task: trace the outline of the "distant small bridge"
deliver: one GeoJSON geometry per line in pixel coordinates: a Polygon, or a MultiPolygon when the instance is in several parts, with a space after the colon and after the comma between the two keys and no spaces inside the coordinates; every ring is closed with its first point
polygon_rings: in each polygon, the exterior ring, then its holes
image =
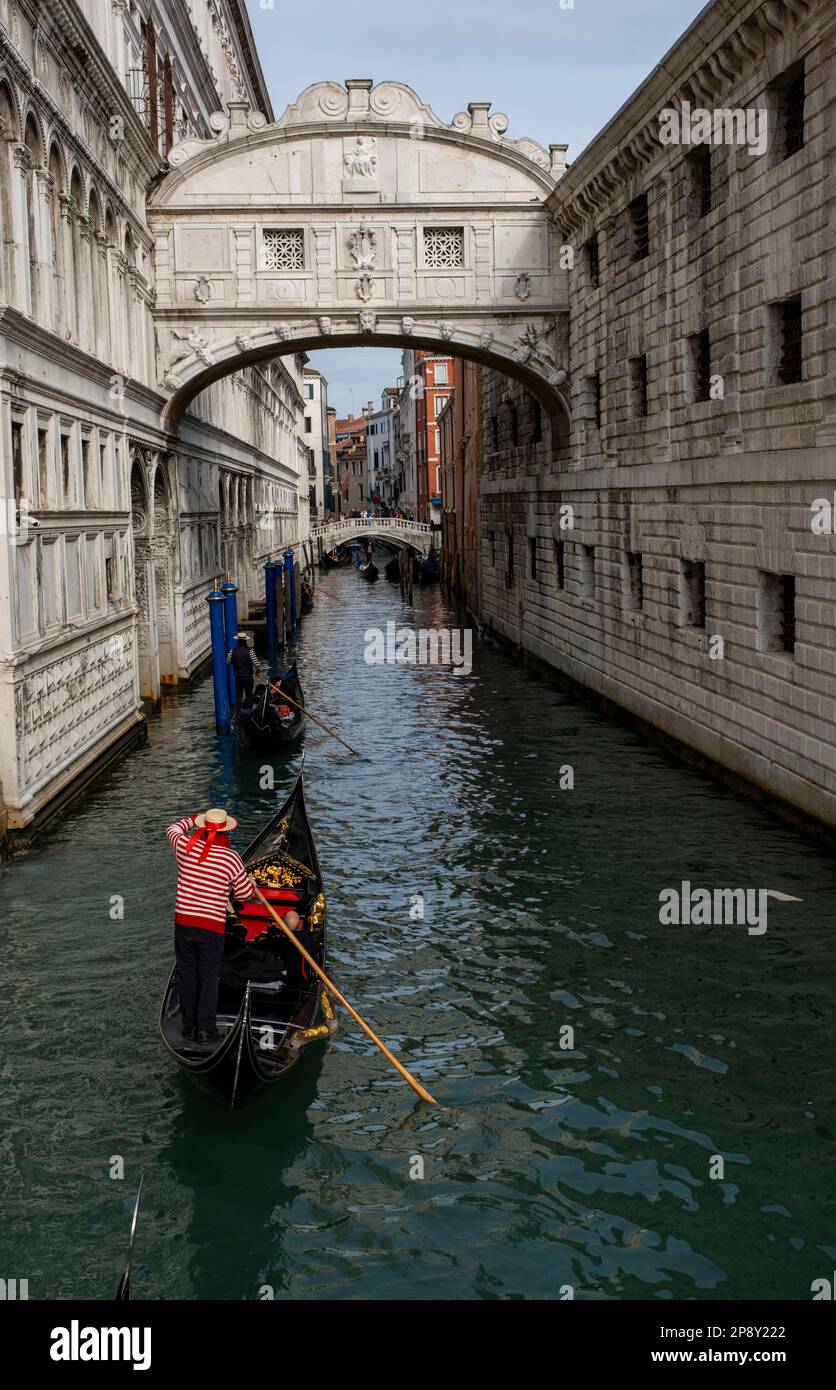
{"type": "Polygon", "coordinates": [[[368,519],[358,518],[347,518],[340,521],[327,523],[311,528],[310,537],[318,555],[332,550],[338,545],[365,538],[378,539],[400,548],[408,547],[424,558],[430,552],[432,540],[432,527],[426,523],[394,518],[377,517],[368,519]]]}

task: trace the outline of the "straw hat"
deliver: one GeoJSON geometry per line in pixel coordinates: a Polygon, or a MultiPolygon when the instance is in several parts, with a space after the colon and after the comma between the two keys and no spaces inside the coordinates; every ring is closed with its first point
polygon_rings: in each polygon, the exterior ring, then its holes
{"type": "Polygon", "coordinates": [[[243,640],[248,641],[248,633],[243,631],[239,631],[235,636],[237,641],[243,640]]]}
{"type": "Polygon", "coordinates": [[[197,828],[213,830],[219,833],[233,830],[237,828],[239,822],[234,818],[228,816],[225,810],[218,808],[212,808],[194,818],[197,828]]]}

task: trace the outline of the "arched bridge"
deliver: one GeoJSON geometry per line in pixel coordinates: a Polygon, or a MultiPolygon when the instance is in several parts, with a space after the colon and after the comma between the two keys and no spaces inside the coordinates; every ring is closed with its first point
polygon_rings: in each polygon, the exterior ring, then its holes
{"type": "Polygon", "coordinates": [[[568,423],[568,269],[547,202],[565,168],[565,147],[506,137],[507,118],[478,101],[446,123],[402,83],[352,79],[313,84],[272,124],[238,100],[212,117],[213,139],[187,138],[169,151],[169,170],[149,200],[148,215],[155,238],[155,325],[160,385],[167,396],[166,417],[175,422],[195,395],[219,377],[276,355],[328,348],[376,345],[434,350],[477,361],[524,382],[563,429],[568,423]]]}
{"type": "Polygon", "coordinates": [[[431,547],[432,529],[429,524],[402,519],[377,517],[373,518],[350,518],[313,527],[310,536],[313,543],[322,542],[319,553],[332,551],[336,546],[363,538],[379,539],[399,548],[408,547],[424,557],[429,554],[431,547]]]}

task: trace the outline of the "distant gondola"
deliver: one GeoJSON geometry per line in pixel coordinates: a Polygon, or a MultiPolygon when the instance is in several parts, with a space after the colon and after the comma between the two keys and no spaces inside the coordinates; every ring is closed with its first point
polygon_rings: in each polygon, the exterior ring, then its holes
{"type": "Polygon", "coordinates": [[[377,567],[371,560],[367,563],[360,566],[358,571],[362,578],[368,582],[372,582],[377,580],[379,576],[379,572],[377,567]]]}
{"type": "Polygon", "coordinates": [[[396,583],[400,582],[400,567],[401,563],[399,555],[395,555],[386,565],[384,571],[387,580],[396,583]]]}
{"type": "MultiPolygon", "coordinates": [[[[171,973],[159,1015],[162,1040],[175,1060],[200,1087],[232,1105],[264,1083],[278,1082],[294,1065],[307,1045],[336,1032],[336,1018],[323,985],[308,965],[300,988],[287,985],[283,954],[294,950],[258,900],[242,904],[239,912],[228,919],[220,981],[217,1024],[221,1039],[209,1045],[183,1039],[177,966],[171,973]]],[[[304,801],[303,780],[301,773],[288,799],[242,855],[249,873],[280,916],[294,908],[317,943],[316,960],[325,969],[326,935],[326,906],[316,851],[304,801]]]]}
{"type": "Polygon", "coordinates": [[[351,556],[343,551],[341,546],[333,551],[324,553],[319,561],[320,567],[324,569],[344,567],[351,563],[351,556]]]}
{"type": "Polygon", "coordinates": [[[301,587],[301,613],[308,614],[313,611],[314,605],[314,596],[312,586],[307,580],[303,580],[301,587]]]}
{"type": "Polygon", "coordinates": [[[421,584],[436,582],[440,580],[441,570],[440,555],[436,552],[431,552],[428,556],[419,562],[418,577],[421,584]]]}
{"type": "Polygon", "coordinates": [[[295,704],[283,703],[280,695],[274,694],[270,687],[270,682],[258,685],[254,691],[251,704],[240,709],[235,719],[235,728],[241,747],[253,749],[269,749],[282,748],[296,743],[304,730],[305,722],[304,708],[304,698],[295,662],[280,680],[282,688],[295,704]]]}

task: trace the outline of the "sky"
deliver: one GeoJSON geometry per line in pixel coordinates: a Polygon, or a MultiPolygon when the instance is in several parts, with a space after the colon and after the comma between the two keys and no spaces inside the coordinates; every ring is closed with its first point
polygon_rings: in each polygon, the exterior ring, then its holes
{"type": "MultiPolygon", "coordinates": [[[[276,117],[312,82],[360,77],[409,84],[445,123],[472,101],[491,101],[493,111],[509,116],[508,138],[531,137],[546,147],[551,143],[568,143],[567,158],[571,163],[614,114],[705,6],[698,0],[572,0],[457,0],[414,0],[402,6],[390,0],[365,0],[359,5],[339,0],[310,0],[298,6],[286,0],[247,0],[253,31],[276,117]]],[[[377,407],[383,386],[394,384],[400,372],[400,352],[384,349],[345,349],[311,354],[311,363],[329,379],[329,400],[340,416],[355,413],[371,398],[377,407]]]]}

